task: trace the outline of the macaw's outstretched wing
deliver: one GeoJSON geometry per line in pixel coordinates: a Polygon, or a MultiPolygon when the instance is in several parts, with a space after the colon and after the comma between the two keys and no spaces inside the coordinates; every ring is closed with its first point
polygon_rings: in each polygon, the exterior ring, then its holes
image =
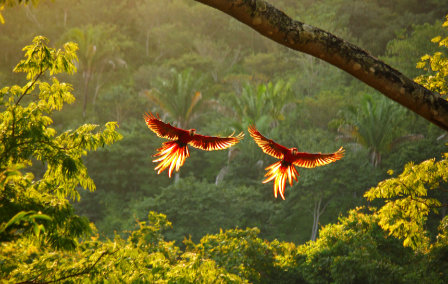
{"type": "Polygon", "coordinates": [[[189,142],[190,145],[196,148],[208,151],[221,150],[226,149],[238,143],[244,136],[243,132],[242,132],[236,136],[220,137],[207,136],[195,134],[189,142]]]}
{"type": "Polygon", "coordinates": [[[180,136],[185,136],[185,134],[188,134],[188,131],[180,128],[175,127],[167,123],[162,122],[158,116],[157,117],[155,116],[151,113],[146,113],[145,118],[146,123],[149,129],[156,133],[158,137],[165,138],[171,140],[175,140],[179,139],[180,136]]]}
{"type": "Polygon", "coordinates": [[[293,164],[300,167],[309,168],[313,168],[318,166],[322,166],[336,161],[342,158],[344,155],[345,150],[344,150],[342,146],[337,152],[328,154],[324,154],[318,153],[315,154],[311,153],[299,152],[293,156],[294,159],[293,164]]]}
{"type": "Polygon", "coordinates": [[[263,151],[265,153],[279,159],[283,159],[284,155],[288,153],[289,149],[277,143],[272,140],[268,139],[259,133],[255,126],[251,125],[252,126],[249,126],[248,130],[250,134],[254,140],[263,151]]]}

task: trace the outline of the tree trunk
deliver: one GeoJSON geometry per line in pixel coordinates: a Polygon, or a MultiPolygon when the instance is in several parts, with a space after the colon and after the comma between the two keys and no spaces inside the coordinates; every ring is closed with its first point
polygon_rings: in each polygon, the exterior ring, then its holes
{"type": "Polygon", "coordinates": [[[85,72],[83,78],[84,76],[84,93],[83,110],[83,119],[87,118],[86,117],[87,108],[88,98],[88,91],[91,74],[91,73],[89,70],[85,72]]]}
{"type": "Polygon", "coordinates": [[[92,101],[92,106],[95,107],[97,98],[99,94],[99,91],[102,87],[104,85],[99,82],[100,80],[100,76],[97,76],[97,80],[95,81],[97,81],[95,87],[95,89],[92,101]]]}
{"type": "Polygon", "coordinates": [[[257,31],[264,36],[292,49],[306,53],[321,59],[345,71],[384,94],[388,97],[442,128],[448,131],[448,101],[444,100],[438,93],[432,92],[408,78],[398,71],[368,53],[364,50],[346,41],[318,28],[293,20],[283,12],[263,0],[195,0],[226,13],[257,31]]]}
{"type": "Polygon", "coordinates": [[[150,30],[148,29],[146,33],[145,48],[145,55],[148,56],[149,56],[149,51],[150,35],[150,30]]]}
{"type": "Polygon", "coordinates": [[[315,204],[313,212],[313,223],[311,236],[310,240],[315,241],[317,237],[318,228],[319,216],[320,207],[322,199],[321,198],[317,201],[315,201],[315,204]]]}
{"type": "Polygon", "coordinates": [[[215,179],[215,184],[217,187],[219,183],[221,183],[228,171],[228,164],[226,164],[219,172],[215,179]]]}
{"type": "Polygon", "coordinates": [[[180,178],[180,172],[175,172],[174,177],[174,183],[177,184],[179,182],[180,178]]]}
{"type": "Polygon", "coordinates": [[[311,241],[315,241],[317,237],[318,233],[319,223],[320,216],[324,213],[326,208],[329,203],[328,201],[321,209],[322,199],[322,197],[318,199],[320,200],[315,201],[314,205],[313,214],[313,224],[311,236],[311,241]]]}

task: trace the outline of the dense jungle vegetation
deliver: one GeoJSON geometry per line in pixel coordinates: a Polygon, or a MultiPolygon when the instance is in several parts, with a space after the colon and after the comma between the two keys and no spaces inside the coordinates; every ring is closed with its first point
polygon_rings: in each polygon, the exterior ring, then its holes
{"type": "MultiPolygon", "coordinates": [[[[23,1],[1,0],[0,5],[0,191],[0,279],[2,283],[104,282],[195,283],[448,283],[448,133],[329,64],[278,45],[226,15],[192,0],[87,0],[23,1]],[[147,112],[158,113],[164,121],[187,128],[196,128],[200,134],[224,136],[245,131],[245,139],[229,150],[208,152],[190,149],[190,155],[178,174],[170,179],[165,171],[157,176],[152,156],[163,141],[148,129],[142,116],[147,112]],[[300,151],[330,153],[343,146],[347,153],[340,161],[314,169],[299,168],[299,181],[285,190],[286,201],[273,196],[272,183],[262,184],[265,168],[275,160],[264,154],[247,133],[248,125],[255,124],[264,135],[288,147],[297,147],[300,151]]],[[[270,2],[293,18],[328,31],[358,45],[426,87],[448,97],[448,2],[444,0],[302,0],[279,0],[270,2]]]]}

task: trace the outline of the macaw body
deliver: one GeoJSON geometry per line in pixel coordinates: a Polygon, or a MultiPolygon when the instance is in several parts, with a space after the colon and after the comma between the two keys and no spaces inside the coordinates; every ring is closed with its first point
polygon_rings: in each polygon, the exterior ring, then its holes
{"type": "Polygon", "coordinates": [[[171,140],[163,143],[161,147],[157,149],[157,153],[153,157],[160,157],[152,161],[160,163],[155,168],[159,174],[169,167],[168,174],[171,177],[173,170],[179,171],[180,167],[184,164],[186,158],[190,156],[189,152],[188,145],[207,151],[220,150],[226,149],[236,144],[244,137],[243,132],[236,136],[222,137],[207,136],[196,134],[196,129],[191,129],[187,130],[172,126],[168,123],[163,123],[157,115],[157,117],[150,113],[145,115],[145,120],[148,127],[151,130],[159,137],[171,140]]]}
{"type": "Polygon", "coordinates": [[[261,135],[255,127],[256,126],[250,126],[248,130],[254,140],[263,151],[263,152],[280,160],[266,168],[267,172],[263,181],[264,184],[274,180],[274,195],[277,199],[278,192],[283,200],[285,199],[284,194],[286,180],[287,178],[291,187],[293,184],[293,180],[298,181],[299,174],[294,166],[297,166],[307,168],[312,168],[325,165],[341,159],[344,154],[344,149],[341,147],[337,152],[328,154],[299,152],[297,148],[288,148],[273,141],[261,135]]]}

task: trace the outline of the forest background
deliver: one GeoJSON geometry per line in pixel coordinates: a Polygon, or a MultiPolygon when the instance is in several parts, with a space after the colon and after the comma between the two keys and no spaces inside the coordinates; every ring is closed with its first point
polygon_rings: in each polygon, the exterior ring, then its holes
{"type": "MultiPolygon", "coordinates": [[[[59,133],[86,123],[103,124],[116,120],[119,133],[92,148],[120,140],[81,159],[96,187],[95,191],[83,190],[94,187],[82,183],[74,188],[77,193],[69,199],[77,215],[86,217],[92,223],[97,249],[87,248],[75,233],[75,245],[86,262],[59,272],[24,274],[28,266],[49,263],[44,253],[32,256],[17,266],[2,262],[4,276],[23,280],[99,277],[102,263],[109,257],[118,259],[117,244],[128,245],[149,231],[153,232],[149,247],[144,252],[163,251],[169,265],[177,265],[182,251],[190,252],[216,263],[217,270],[224,269],[232,281],[264,282],[279,276],[257,262],[250,253],[244,257],[252,260],[242,269],[243,260],[237,258],[238,265],[228,263],[228,256],[214,256],[205,245],[230,234],[238,240],[248,238],[256,242],[261,251],[273,253],[273,263],[284,257],[283,265],[273,265],[282,272],[290,271],[284,282],[300,276],[302,281],[319,283],[322,279],[301,261],[301,256],[313,254],[306,247],[319,246],[319,230],[325,225],[323,239],[355,223],[380,224],[375,214],[366,214],[369,207],[381,208],[385,203],[363,194],[384,180],[399,175],[410,161],[417,165],[433,157],[440,162],[448,139],[445,132],[340,70],[311,56],[295,52],[267,39],[223,13],[189,0],[166,1],[148,0],[144,1],[59,0],[40,2],[36,5],[20,5],[3,10],[4,24],[0,24],[0,86],[27,84],[23,75],[11,72],[23,56],[22,47],[29,45],[38,34],[47,37],[51,46],[61,46],[70,40],[78,45],[75,74],[59,76],[60,80],[71,84],[77,101],[52,115],[54,129],[59,133]],[[230,150],[210,152],[191,150],[191,156],[175,177],[169,179],[166,173],[156,175],[152,156],[163,141],[146,127],[143,116],[148,111],[159,114],[164,121],[187,128],[196,128],[200,134],[223,136],[247,130],[248,125],[255,124],[262,134],[284,145],[308,152],[333,152],[343,145],[347,156],[334,164],[314,169],[299,169],[300,179],[293,187],[286,186],[285,201],[273,197],[272,184],[261,184],[265,169],[274,160],[262,153],[249,136],[230,150]],[[149,213],[150,222],[145,224],[149,210],[163,214],[149,213]],[[114,249],[99,249],[115,243],[114,249]]],[[[431,40],[436,37],[447,38],[448,30],[442,25],[448,12],[448,2],[441,0],[354,1],[344,0],[300,1],[280,0],[272,3],[293,18],[328,31],[362,47],[411,78],[434,73],[416,66],[422,56],[439,52],[445,57],[448,51],[431,40]]],[[[380,260],[374,270],[409,254],[419,260],[433,252],[430,245],[439,241],[440,225],[446,214],[448,199],[445,176],[433,189],[442,189],[431,196],[440,202],[422,220],[423,241],[417,237],[407,241],[406,233],[390,235],[376,226],[372,230],[399,252],[393,252],[384,259],[379,246],[375,248],[380,260]]],[[[404,282],[425,279],[443,279],[448,275],[438,272],[411,274],[412,264],[403,273],[404,282]]],[[[45,178],[48,162],[34,157],[30,170],[36,178],[45,178]]],[[[14,250],[2,252],[13,259],[17,237],[4,239],[14,250]]],[[[339,270],[331,267],[327,281],[337,279],[339,270]]],[[[379,279],[366,272],[372,284],[379,279]]],[[[28,223],[42,224],[37,218],[28,223]]],[[[194,258],[190,256],[181,258],[187,262],[194,258]]],[[[1,220],[5,224],[14,214],[1,220]]],[[[427,258],[425,264],[436,260],[427,258]]]]}

